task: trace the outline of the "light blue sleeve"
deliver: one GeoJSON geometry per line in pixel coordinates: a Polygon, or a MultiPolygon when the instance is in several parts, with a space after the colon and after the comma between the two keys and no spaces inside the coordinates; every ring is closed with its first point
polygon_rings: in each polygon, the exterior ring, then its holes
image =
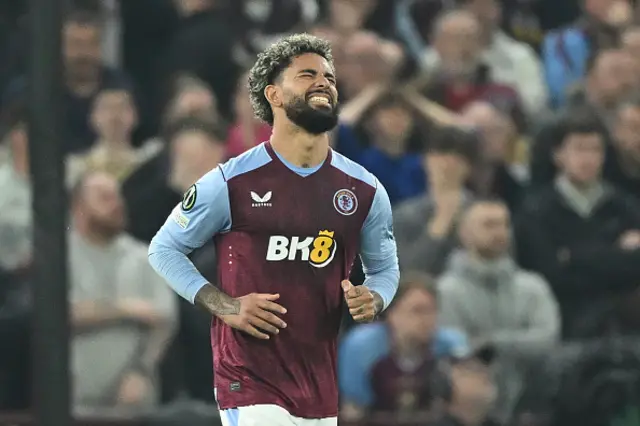
{"type": "Polygon", "coordinates": [[[388,194],[382,184],[376,178],[376,193],[370,210],[361,231],[361,244],[360,255],[365,276],[364,285],[381,296],[385,309],[394,297],[399,283],[399,268],[396,243],[393,231],[393,222],[391,206],[388,194]]]}
{"type": "Polygon", "coordinates": [[[227,183],[219,167],[204,175],[187,193],[182,203],[175,207],[171,214],[151,242],[149,249],[149,261],[152,266],[180,296],[193,303],[197,292],[208,282],[199,272],[187,257],[193,250],[202,246],[216,234],[227,231],[231,228],[231,216],[227,183]]]}
{"type": "Polygon", "coordinates": [[[365,409],[374,403],[374,393],[371,382],[371,371],[375,364],[388,353],[389,345],[382,324],[375,323],[355,327],[341,340],[338,352],[338,381],[341,400],[346,403],[355,404],[365,409]]]}

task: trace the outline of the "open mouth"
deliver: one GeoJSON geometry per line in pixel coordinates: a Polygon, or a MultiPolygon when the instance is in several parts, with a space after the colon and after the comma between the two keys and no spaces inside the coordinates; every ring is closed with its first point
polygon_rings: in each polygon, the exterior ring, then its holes
{"type": "Polygon", "coordinates": [[[328,94],[322,93],[316,93],[308,97],[308,103],[314,106],[328,107],[332,107],[332,102],[331,98],[328,94]]]}

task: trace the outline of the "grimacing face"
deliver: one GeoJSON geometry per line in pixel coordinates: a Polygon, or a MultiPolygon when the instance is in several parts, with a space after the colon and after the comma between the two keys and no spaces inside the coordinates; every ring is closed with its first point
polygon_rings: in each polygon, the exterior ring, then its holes
{"type": "Polygon", "coordinates": [[[283,108],[289,120],[309,133],[314,134],[321,134],[333,129],[338,124],[338,94],[336,86],[336,79],[333,68],[329,62],[320,55],[310,53],[299,56],[293,59],[289,67],[283,71],[278,82],[274,85],[277,91],[276,98],[278,105],[272,102],[272,106],[283,108]]]}

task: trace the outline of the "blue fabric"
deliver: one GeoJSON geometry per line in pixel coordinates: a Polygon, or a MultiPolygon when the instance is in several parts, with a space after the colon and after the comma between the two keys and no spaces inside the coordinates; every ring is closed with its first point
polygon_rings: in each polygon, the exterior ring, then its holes
{"type": "Polygon", "coordinates": [[[361,156],[359,161],[364,167],[376,176],[387,190],[392,205],[407,199],[422,195],[427,189],[426,175],[422,163],[422,157],[418,154],[407,154],[393,158],[388,156],[377,148],[373,147],[366,150],[361,156]]]}
{"type": "MultiPolygon", "coordinates": [[[[369,407],[373,402],[374,396],[370,379],[370,374],[376,363],[389,355],[391,346],[389,329],[385,323],[375,323],[355,327],[341,341],[338,354],[338,380],[341,397],[344,401],[356,404],[363,407],[369,407]]],[[[432,344],[433,355],[438,358],[449,357],[458,357],[469,353],[469,345],[465,335],[455,330],[446,328],[440,328],[435,333],[432,344]]]]}
{"type": "Polygon", "coordinates": [[[591,47],[585,33],[577,27],[571,27],[552,32],[545,36],[542,46],[542,56],[547,85],[549,90],[552,106],[556,108],[562,106],[566,103],[568,90],[574,85],[581,81],[586,74],[587,63],[591,53],[591,47]]]}

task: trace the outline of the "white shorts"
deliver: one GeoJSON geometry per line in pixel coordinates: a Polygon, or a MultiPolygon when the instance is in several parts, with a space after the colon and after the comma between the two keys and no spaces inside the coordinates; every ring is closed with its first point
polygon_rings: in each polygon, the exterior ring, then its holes
{"type": "Polygon", "coordinates": [[[316,419],[306,419],[293,416],[286,410],[280,406],[268,404],[261,404],[223,410],[220,411],[221,420],[223,426],[338,426],[337,417],[316,419]]]}

